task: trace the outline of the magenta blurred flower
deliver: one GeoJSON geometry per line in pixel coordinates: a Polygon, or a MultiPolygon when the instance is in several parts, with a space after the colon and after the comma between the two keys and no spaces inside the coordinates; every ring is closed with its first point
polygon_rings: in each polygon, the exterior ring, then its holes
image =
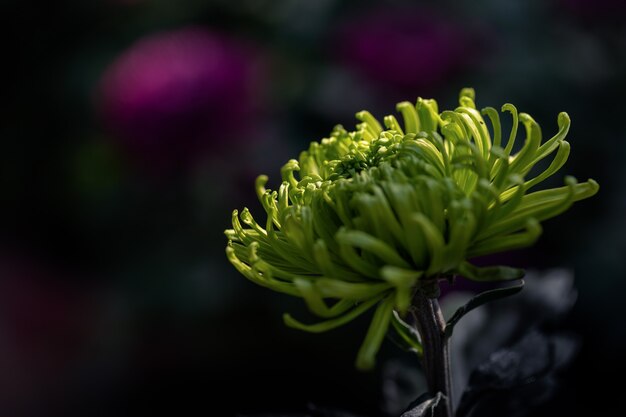
{"type": "Polygon", "coordinates": [[[161,162],[165,159],[183,161],[199,151],[235,140],[247,135],[255,124],[254,117],[259,107],[257,101],[262,84],[262,68],[260,54],[250,46],[234,39],[202,28],[192,27],[151,35],[139,40],[113,62],[105,72],[99,85],[98,106],[106,127],[128,148],[149,159],[161,162]]]}
{"type": "Polygon", "coordinates": [[[472,50],[473,36],[457,24],[422,10],[413,9],[409,10],[374,10],[342,24],[336,40],[336,50],[342,62],[372,80],[388,86],[404,89],[423,91],[445,81],[452,75],[467,66],[475,51],[472,50]]]}

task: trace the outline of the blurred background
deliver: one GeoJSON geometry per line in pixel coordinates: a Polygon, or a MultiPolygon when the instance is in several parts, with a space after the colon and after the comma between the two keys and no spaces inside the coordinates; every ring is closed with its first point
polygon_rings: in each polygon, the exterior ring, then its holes
{"type": "MultiPolygon", "coordinates": [[[[540,270],[561,266],[574,270],[579,299],[563,326],[581,337],[584,343],[555,398],[537,410],[537,415],[574,415],[611,410],[622,387],[608,380],[624,371],[626,295],[626,112],[626,4],[621,0],[404,1],[274,0],[63,0],[45,3],[5,0],[0,17],[4,60],[0,124],[0,211],[0,416],[97,416],[182,415],[229,416],[239,414],[304,412],[309,401],[374,417],[382,407],[381,370],[360,374],[352,367],[368,318],[329,334],[309,335],[282,326],[281,314],[286,311],[307,318],[302,302],[249,284],[224,258],[225,235],[233,208],[258,209],[252,184],[257,174],[267,173],[275,186],[281,165],[313,141],[325,137],[336,123],[354,126],[354,113],[366,107],[379,117],[392,111],[395,101],[435,97],[443,108],[455,107],[460,88],[474,86],[479,107],[511,103],[534,116],[548,138],[557,130],[557,112],[566,110],[572,117],[570,162],[550,185],[560,184],[565,172],[583,180],[593,176],[602,186],[598,195],[545,224],[544,234],[535,248],[509,255],[511,264],[540,270]]],[[[389,342],[383,348],[380,363],[403,354],[389,342]]]]}

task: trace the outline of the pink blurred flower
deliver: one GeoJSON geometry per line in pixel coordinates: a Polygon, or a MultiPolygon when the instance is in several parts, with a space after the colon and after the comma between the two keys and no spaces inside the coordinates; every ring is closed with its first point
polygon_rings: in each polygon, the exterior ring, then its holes
{"type": "Polygon", "coordinates": [[[336,40],[336,52],[343,63],[372,80],[388,86],[419,91],[430,89],[447,80],[450,76],[467,67],[476,51],[472,48],[474,43],[471,34],[456,24],[423,10],[412,9],[410,10],[373,10],[342,24],[336,40]]]}
{"type": "Polygon", "coordinates": [[[249,136],[255,126],[263,74],[260,54],[248,45],[224,35],[201,28],[192,27],[151,35],[139,40],[113,62],[105,71],[99,84],[98,107],[105,125],[121,142],[123,146],[146,160],[162,164],[169,162],[183,163],[198,152],[249,136]]]}

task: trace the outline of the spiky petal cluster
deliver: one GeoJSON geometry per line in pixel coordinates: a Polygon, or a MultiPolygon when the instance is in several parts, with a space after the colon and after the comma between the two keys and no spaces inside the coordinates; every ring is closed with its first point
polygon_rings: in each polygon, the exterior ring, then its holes
{"type": "Polygon", "coordinates": [[[288,326],[313,332],[321,332],[343,325],[376,305],[376,311],[357,358],[357,366],[363,369],[371,367],[395,310],[402,312],[408,309],[413,290],[442,276],[458,274],[474,280],[499,280],[519,278],[523,271],[499,266],[479,268],[467,262],[469,258],[532,245],[542,231],[539,222],[560,214],[576,201],[592,196],[599,189],[595,180],[579,183],[567,176],[564,187],[532,192],[528,191],[559,170],[569,157],[570,145],[565,139],[571,122],[566,112],[558,115],[558,133],[544,142],[539,125],[527,114],[518,112],[512,104],[505,104],[501,109],[512,117],[512,129],[504,141],[499,114],[494,108],[476,109],[473,89],[464,89],[460,96],[460,107],[439,113],[436,101],[419,99],[415,105],[405,101],[397,105],[403,124],[391,115],[384,117],[384,127],[366,110],[357,114],[360,124],[350,133],[338,125],[327,139],[314,143],[295,160],[290,160],[282,169],[282,183],[277,192],[266,189],[267,176],[258,177],[256,185],[258,197],[267,214],[264,227],[255,220],[247,209],[232,214],[233,229],[225,231],[229,241],[226,251],[229,261],[251,281],[274,290],[303,298],[312,313],[328,320],[307,326],[287,315],[283,318],[288,326]],[[513,152],[520,121],[526,131],[523,143],[518,152],[513,152]],[[538,172],[532,168],[550,155],[553,160],[538,172]]]}

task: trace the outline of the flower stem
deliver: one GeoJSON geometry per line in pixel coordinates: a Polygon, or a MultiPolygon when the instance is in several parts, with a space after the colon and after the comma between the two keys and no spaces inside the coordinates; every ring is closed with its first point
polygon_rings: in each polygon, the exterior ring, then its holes
{"type": "Polygon", "coordinates": [[[426,377],[429,390],[433,396],[440,392],[444,397],[435,411],[434,417],[453,417],[451,394],[450,365],[448,347],[448,339],[445,334],[445,322],[437,298],[432,296],[432,292],[421,289],[416,292],[414,299],[417,327],[421,337],[424,350],[423,354],[422,363],[426,377]]]}

